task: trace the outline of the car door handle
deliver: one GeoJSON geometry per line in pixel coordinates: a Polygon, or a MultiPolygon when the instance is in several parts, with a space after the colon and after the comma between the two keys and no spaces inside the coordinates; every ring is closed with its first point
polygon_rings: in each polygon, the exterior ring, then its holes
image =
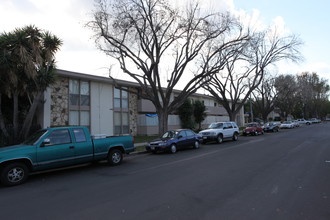
{"type": "Polygon", "coordinates": [[[74,149],[76,147],[73,146],[69,146],[69,149],[74,149]]]}

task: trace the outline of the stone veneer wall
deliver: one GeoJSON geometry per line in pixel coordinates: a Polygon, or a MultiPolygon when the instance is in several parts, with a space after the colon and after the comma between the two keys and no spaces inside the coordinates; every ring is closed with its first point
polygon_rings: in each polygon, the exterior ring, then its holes
{"type": "Polygon", "coordinates": [[[69,79],[67,78],[58,78],[55,83],[55,84],[52,85],[51,100],[51,121],[50,119],[51,126],[65,126],[69,125],[69,108],[68,110],[69,104],[68,105],[69,99],[69,79]]]}
{"type": "Polygon", "coordinates": [[[138,118],[138,96],[135,94],[130,92],[129,95],[129,122],[130,134],[134,136],[138,135],[137,134],[138,128],[137,124],[138,118]]]}

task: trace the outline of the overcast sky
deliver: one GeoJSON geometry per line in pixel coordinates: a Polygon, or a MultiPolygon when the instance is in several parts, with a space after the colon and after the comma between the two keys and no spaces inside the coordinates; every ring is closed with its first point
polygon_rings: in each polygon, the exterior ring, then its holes
{"type": "MultiPolygon", "coordinates": [[[[92,10],[94,9],[94,0],[0,0],[0,32],[7,32],[11,31],[15,28],[33,24],[39,28],[50,31],[64,41],[60,52],[56,54],[57,68],[77,72],[106,76],[108,75],[108,68],[111,64],[109,58],[100,52],[95,47],[94,42],[91,38],[93,33],[84,27],[84,24],[91,19],[92,10]]],[[[288,63],[282,64],[278,67],[277,71],[282,74],[294,74],[306,71],[312,72],[316,72],[322,77],[330,80],[330,45],[329,41],[330,37],[330,0],[232,0],[203,0],[203,4],[208,5],[214,8],[230,10],[233,13],[253,17],[258,21],[258,24],[266,26],[276,24],[280,26],[288,32],[298,35],[304,43],[301,51],[305,59],[305,61],[297,65],[288,63]]],[[[120,77],[120,73],[117,74],[112,77],[120,77]]]]}

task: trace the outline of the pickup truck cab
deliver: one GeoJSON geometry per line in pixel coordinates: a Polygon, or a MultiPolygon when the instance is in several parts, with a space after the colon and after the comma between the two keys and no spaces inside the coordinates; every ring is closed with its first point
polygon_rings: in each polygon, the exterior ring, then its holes
{"type": "Polygon", "coordinates": [[[102,160],[107,160],[110,165],[118,165],[122,162],[124,153],[128,154],[134,150],[133,138],[130,136],[117,136],[92,138],[87,127],[58,127],[54,128],[41,129],[34,134],[20,145],[10,146],[0,148],[0,180],[2,184],[9,186],[17,185],[22,183],[27,179],[30,172],[38,171],[61,167],[102,160]]]}

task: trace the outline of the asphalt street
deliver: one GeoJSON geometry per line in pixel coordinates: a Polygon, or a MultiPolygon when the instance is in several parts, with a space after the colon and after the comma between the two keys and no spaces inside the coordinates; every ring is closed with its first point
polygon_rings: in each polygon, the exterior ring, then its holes
{"type": "Polygon", "coordinates": [[[330,123],[323,123],[257,136],[239,137],[238,141],[226,141],[220,145],[212,143],[202,145],[200,149],[191,149],[180,151],[175,154],[140,154],[126,156],[122,165],[114,167],[109,166],[105,163],[91,164],[33,175],[25,184],[14,187],[0,187],[0,218],[5,220],[12,219],[36,220],[57,219],[65,220],[102,219],[211,219],[242,220],[246,219],[261,220],[272,220],[311,219],[326,220],[330,219],[330,123]]]}

